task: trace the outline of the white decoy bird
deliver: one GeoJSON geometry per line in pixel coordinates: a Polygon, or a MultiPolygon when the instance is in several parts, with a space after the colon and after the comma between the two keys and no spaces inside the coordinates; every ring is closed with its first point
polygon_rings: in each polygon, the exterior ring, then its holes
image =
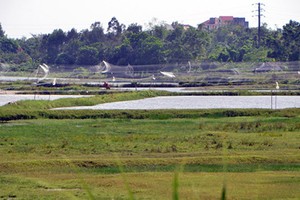
{"type": "Polygon", "coordinates": [[[280,88],[278,82],[276,82],[276,89],[278,90],[280,88]]]}
{"type": "Polygon", "coordinates": [[[56,78],[54,78],[52,84],[54,87],[56,84],[56,78]]]}
{"type": "Polygon", "coordinates": [[[173,78],[175,78],[175,74],[174,76],[173,72],[161,72],[163,71],[159,72],[165,76],[173,78]]]}
{"type": "Polygon", "coordinates": [[[154,77],[154,73],[152,76],[152,80],[156,80],[155,75],[154,77]]]}

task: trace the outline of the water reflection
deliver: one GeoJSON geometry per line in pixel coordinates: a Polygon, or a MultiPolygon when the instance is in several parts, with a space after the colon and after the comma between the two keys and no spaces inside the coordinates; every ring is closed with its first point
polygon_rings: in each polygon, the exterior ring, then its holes
{"type": "MultiPolygon", "coordinates": [[[[58,108],[61,109],[88,109],[111,110],[128,110],[140,109],[144,110],[165,109],[200,109],[233,108],[271,108],[271,106],[274,102],[271,104],[271,96],[167,96],[165,97],[160,97],[150,98],[139,100],[109,103],[101,104],[93,106],[87,106],[64,108],[58,108]]],[[[280,109],[287,108],[300,108],[300,96],[277,96],[276,108],[280,109]]]]}

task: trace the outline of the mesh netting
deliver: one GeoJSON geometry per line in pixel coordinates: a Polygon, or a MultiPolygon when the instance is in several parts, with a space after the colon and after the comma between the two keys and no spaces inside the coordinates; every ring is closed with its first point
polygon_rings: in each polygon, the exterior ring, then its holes
{"type": "Polygon", "coordinates": [[[300,88],[300,62],[260,62],[252,63],[248,62],[234,63],[202,62],[190,62],[178,64],[138,65],[123,65],[125,66],[115,65],[104,61],[98,65],[92,66],[49,66],[47,71],[44,65],[38,66],[38,71],[34,72],[23,73],[14,71],[14,66],[7,64],[0,64],[0,81],[7,80],[7,76],[19,76],[36,78],[40,81],[52,81],[55,77],[57,82],[72,82],[76,83],[85,82],[101,82],[105,81],[128,82],[153,82],[196,83],[196,85],[210,85],[217,84],[232,85],[239,84],[258,85],[279,82],[279,84],[294,85],[300,88]]]}
{"type": "Polygon", "coordinates": [[[130,78],[134,76],[134,70],[132,66],[128,64],[127,66],[120,66],[111,64],[105,61],[104,61],[98,66],[100,66],[99,69],[102,74],[105,74],[109,76],[119,77],[126,78],[130,78]]]}

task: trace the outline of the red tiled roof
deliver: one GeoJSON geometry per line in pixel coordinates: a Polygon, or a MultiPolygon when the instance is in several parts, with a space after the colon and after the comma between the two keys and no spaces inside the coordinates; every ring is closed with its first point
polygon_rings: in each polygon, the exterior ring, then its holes
{"type": "Polygon", "coordinates": [[[220,16],[220,19],[223,21],[232,21],[234,17],[232,16],[220,16]]]}
{"type": "Polygon", "coordinates": [[[210,20],[208,20],[204,22],[201,24],[205,24],[205,25],[209,24],[210,20]]]}
{"type": "Polygon", "coordinates": [[[248,28],[248,22],[244,19],[246,18],[236,18],[232,16],[221,16],[218,18],[214,18],[212,17],[208,20],[202,23],[203,26],[207,29],[215,29],[220,27],[225,26],[232,24],[232,25],[236,25],[245,26],[243,27],[248,28]]]}

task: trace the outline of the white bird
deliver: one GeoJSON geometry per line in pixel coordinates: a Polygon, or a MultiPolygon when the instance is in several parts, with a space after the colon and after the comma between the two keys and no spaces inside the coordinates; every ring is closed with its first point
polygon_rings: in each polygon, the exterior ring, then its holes
{"type": "Polygon", "coordinates": [[[53,81],[52,85],[55,86],[56,84],[56,78],[54,78],[53,81]]]}
{"type": "Polygon", "coordinates": [[[168,77],[175,78],[175,74],[174,76],[173,72],[159,72],[162,74],[168,77]]]}
{"type": "Polygon", "coordinates": [[[154,73],[152,76],[152,80],[156,80],[155,75],[154,77],[154,73]]]}
{"type": "Polygon", "coordinates": [[[190,61],[188,61],[189,69],[187,73],[190,73],[191,71],[191,65],[190,61]]]}
{"type": "Polygon", "coordinates": [[[276,89],[278,90],[280,88],[278,82],[276,82],[276,89]]]}
{"type": "Polygon", "coordinates": [[[115,82],[116,80],[114,76],[113,75],[112,81],[115,82]]]}

